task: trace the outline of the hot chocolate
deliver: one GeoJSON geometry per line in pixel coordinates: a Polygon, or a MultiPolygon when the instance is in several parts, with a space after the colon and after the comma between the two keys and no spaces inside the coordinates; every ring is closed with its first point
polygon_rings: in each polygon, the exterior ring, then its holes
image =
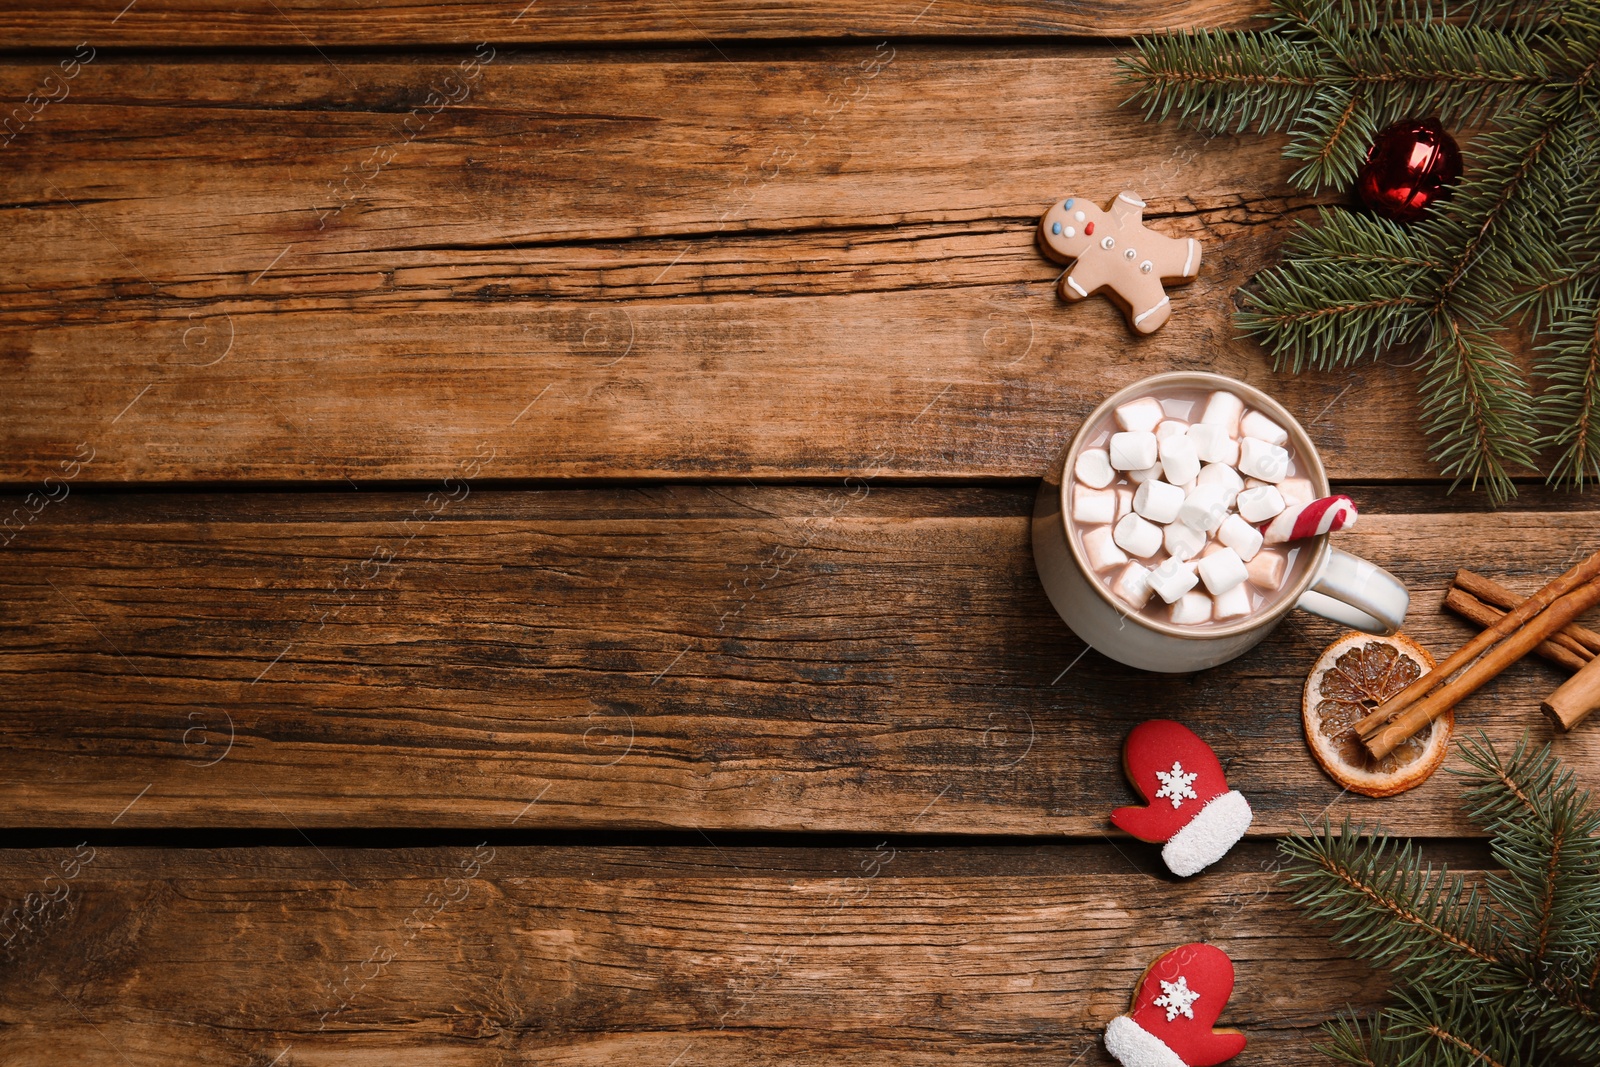
{"type": "Polygon", "coordinates": [[[1286,428],[1269,413],[1252,409],[1232,391],[1173,387],[1123,402],[1084,432],[1073,470],[1065,472],[1068,527],[1087,567],[1126,610],[1160,622],[1198,628],[1231,626],[1273,607],[1281,590],[1294,585],[1310,554],[1298,543],[1273,543],[1265,534],[1274,520],[1317,495],[1286,428]]]}

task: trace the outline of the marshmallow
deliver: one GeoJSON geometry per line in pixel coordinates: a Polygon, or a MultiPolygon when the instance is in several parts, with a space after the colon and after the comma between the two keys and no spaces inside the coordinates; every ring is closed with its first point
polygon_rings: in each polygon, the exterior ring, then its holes
{"type": "Polygon", "coordinates": [[[1173,522],[1165,527],[1163,538],[1164,547],[1171,556],[1179,560],[1189,560],[1205,547],[1207,540],[1205,534],[1196,531],[1181,522],[1173,522]]]}
{"type": "Polygon", "coordinates": [[[1286,507],[1308,503],[1315,499],[1315,491],[1309,479],[1301,478],[1289,478],[1279,483],[1277,487],[1282,495],[1286,507]]]}
{"type": "Polygon", "coordinates": [[[1074,470],[1078,480],[1091,488],[1102,489],[1110,485],[1116,479],[1116,474],[1111,465],[1108,453],[1102,449],[1088,449],[1079,453],[1074,470]]]}
{"type": "Polygon", "coordinates": [[[1185,498],[1185,493],[1179,487],[1160,480],[1149,480],[1140,485],[1133,499],[1133,508],[1141,516],[1153,523],[1165,524],[1174,521],[1185,498]]]}
{"type": "Polygon", "coordinates": [[[1143,432],[1152,432],[1165,416],[1159,400],[1153,397],[1146,397],[1121,405],[1115,409],[1115,419],[1124,431],[1143,432]]]}
{"type": "Polygon", "coordinates": [[[1194,443],[1198,457],[1203,463],[1220,463],[1232,465],[1237,464],[1239,453],[1238,442],[1228,433],[1227,429],[1216,424],[1200,423],[1188,428],[1187,435],[1194,443]]]}
{"type": "Polygon", "coordinates": [[[1199,474],[1201,468],[1194,443],[1185,435],[1172,435],[1159,442],[1159,452],[1165,479],[1175,485],[1188,482],[1199,474]]]}
{"type": "Polygon", "coordinates": [[[1219,595],[1232,589],[1244,582],[1249,576],[1244,562],[1232,548],[1226,548],[1221,551],[1206,556],[1199,561],[1197,568],[1199,576],[1211,593],[1219,595]]]}
{"type": "Polygon", "coordinates": [[[1187,625],[1208,622],[1212,616],[1212,599],[1205,594],[1198,592],[1188,592],[1170,607],[1170,621],[1176,624],[1187,625]]]}
{"type": "Polygon", "coordinates": [[[1116,491],[1109,489],[1093,489],[1082,486],[1076,486],[1073,493],[1072,520],[1081,524],[1104,524],[1114,522],[1116,506],[1116,491]]]}
{"type": "Polygon", "coordinates": [[[1152,594],[1149,583],[1150,570],[1137,562],[1129,562],[1111,586],[1114,594],[1135,609],[1143,608],[1152,594]]]}
{"type": "MultiPolygon", "coordinates": [[[[1240,473],[1270,483],[1282,482],[1287,476],[1289,456],[1287,450],[1256,438],[1246,437],[1241,440],[1238,468],[1240,473]]],[[[1113,454],[1113,466],[1116,461],[1113,454]]]]}
{"type": "Polygon", "coordinates": [[[1167,603],[1171,604],[1195,587],[1198,582],[1194,564],[1176,559],[1170,558],[1165,560],[1149,574],[1148,583],[1151,589],[1167,603]]]}
{"type": "Polygon", "coordinates": [[[1235,432],[1239,418],[1244,408],[1243,401],[1235,394],[1225,391],[1219,391],[1211,394],[1207,401],[1201,420],[1202,423],[1220,426],[1231,435],[1235,432]]]}
{"type": "Polygon", "coordinates": [[[1226,507],[1232,507],[1243,486],[1243,481],[1232,467],[1221,463],[1211,463],[1202,468],[1196,480],[1196,485],[1208,485],[1222,488],[1225,492],[1226,507]]]}
{"type": "Polygon", "coordinates": [[[1135,496],[1134,490],[1124,487],[1120,487],[1115,490],[1116,496],[1116,507],[1115,518],[1119,520],[1127,514],[1133,511],[1133,504],[1135,496]]]}
{"type": "Polygon", "coordinates": [[[1260,589],[1270,591],[1278,589],[1282,584],[1287,568],[1287,561],[1282,551],[1268,549],[1256,555],[1246,565],[1250,582],[1260,589]]]}
{"type": "Polygon", "coordinates": [[[1239,429],[1242,436],[1255,438],[1274,445],[1284,445],[1289,438],[1286,430],[1261,412],[1253,410],[1245,414],[1240,422],[1239,429]]]}
{"type": "Polygon", "coordinates": [[[1129,431],[1113,434],[1110,439],[1109,452],[1111,466],[1117,470],[1144,470],[1154,465],[1158,457],[1158,443],[1153,433],[1148,431],[1129,431]]]}
{"type": "Polygon", "coordinates": [[[1235,552],[1245,562],[1251,560],[1261,549],[1264,539],[1263,534],[1240,515],[1230,515],[1219,528],[1217,538],[1220,543],[1235,552]]]}
{"type": "Polygon", "coordinates": [[[1141,470],[1130,470],[1126,472],[1129,481],[1136,485],[1141,484],[1149,480],[1161,478],[1163,472],[1162,465],[1158,461],[1149,467],[1141,470]]]}
{"type": "Polygon", "coordinates": [[[1239,515],[1247,522],[1258,524],[1271,519],[1284,510],[1285,502],[1278,488],[1269,484],[1245,490],[1239,494],[1236,503],[1239,515]]]}
{"type": "Polygon", "coordinates": [[[1225,593],[1218,595],[1213,602],[1212,611],[1213,618],[1219,621],[1246,615],[1252,610],[1252,598],[1248,586],[1242,583],[1225,593]]]}
{"type": "Polygon", "coordinates": [[[1115,544],[1135,557],[1152,557],[1162,548],[1162,530],[1136,513],[1125,517],[1116,524],[1113,533],[1115,544]]]}
{"type": "Polygon", "coordinates": [[[1111,528],[1100,526],[1086,532],[1082,536],[1082,542],[1086,558],[1092,570],[1100,572],[1128,562],[1128,556],[1114,543],[1111,528]]]}
{"type": "Polygon", "coordinates": [[[1182,420],[1174,419],[1167,419],[1158,424],[1154,432],[1159,442],[1170,436],[1187,433],[1190,425],[1182,420]]]}
{"type": "Polygon", "coordinates": [[[1214,485],[1198,485],[1188,494],[1179,510],[1178,521],[1201,533],[1208,533],[1219,528],[1228,513],[1227,492],[1223,487],[1214,485]]]}

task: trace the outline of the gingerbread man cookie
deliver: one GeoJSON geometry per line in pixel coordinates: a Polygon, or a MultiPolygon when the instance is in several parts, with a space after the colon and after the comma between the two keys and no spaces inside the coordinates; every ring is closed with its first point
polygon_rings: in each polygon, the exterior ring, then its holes
{"type": "Polygon", "coordinates": [[[1040,220],[1040,241],[1046,254],[1059,262],[1077,261],[1058,283],[1059,296],[1071,303],[1103,290],[1124,309],[1134,330],[1148,335],[1161,327],[1170,318],[1170,302],[1163,285],[1188,282],[1198,275],[1202,246],[1194,238],[1174,239],[1147,229],[1141,219],[1146,203],[1131,191],[1123,191],[1105,211],[1082,197],[1056,201],[1040,220]]]}

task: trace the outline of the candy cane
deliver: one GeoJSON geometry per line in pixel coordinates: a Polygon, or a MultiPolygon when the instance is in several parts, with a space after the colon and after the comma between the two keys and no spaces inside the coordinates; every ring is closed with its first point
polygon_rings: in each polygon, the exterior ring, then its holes
{"type": "Polygon", "coordinates": [[[1357,518],[1357,511],[1352,500],[1346,495],[1333,495],[1288,508],[1260,528],[1266,544],[1279,544],[1353,527],[1357,518]]]}

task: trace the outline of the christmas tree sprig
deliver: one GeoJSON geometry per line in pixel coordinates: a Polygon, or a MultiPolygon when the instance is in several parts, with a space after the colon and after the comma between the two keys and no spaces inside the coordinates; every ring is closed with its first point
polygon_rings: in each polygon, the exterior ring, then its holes
{"type": "Polygon", "coordinates": [[[1529,1067],[1600,1062],[1600,811],[1547,748],[1535,753],[1523,742],[1507,761],[1485,741],[1461,743],[1470,817],[1491,834],[1491,855],[1505,869],[1476,884],[1425,864],[1415,848],[1345,822],[1337,833],[1329,822],[1282,845],[1292,864],[1285,877],[1292,899],[1314,919],[1336,927],[1335,940],[1366,961],[1391,970],[1397,982],[1393,1003],[1365,1022],[1346,1016],[1328,1023],[1324,1051],[1341,1062],[1372,1067],[1419,1065],[1529,1067]]]}
{"type": "Polygon", "coordinates": [[[1542,451],[1549,451],[1549,481],[1579,487],[1600,480],[1600,336],[1596,332],[1600,269],[1600,0],[1480,0],[1449,6],[1417,0],[1277,0],[1268,27],[1260,31],[1171,34],[1140,38],[1124,67],[1138,87],[1133,98],[1152,120],[1171,117],[1216,132],[1288,132],[1285,157],[1300,164],[1290,180],[1307,191],[1350,188],[1378,131],[1398,120],[1433,115],[1450,124],[1483,125],[1463,182],[1421,222],[1409,227],[1341,208],[1322,210],[1320,229],[1303,226],[1289,239],[1284,262],[1260,276],[1237,321],[1292,371],[1325,370],[1404,351],[1418,356],[1423,423],[1444,472],[1503,501],[1515,494],[1512,476],[1519,468],[1537,469],[1542,451]],[[1503,337],[1520,316],[1535,335],[1537,392],[1503,337]]]}

